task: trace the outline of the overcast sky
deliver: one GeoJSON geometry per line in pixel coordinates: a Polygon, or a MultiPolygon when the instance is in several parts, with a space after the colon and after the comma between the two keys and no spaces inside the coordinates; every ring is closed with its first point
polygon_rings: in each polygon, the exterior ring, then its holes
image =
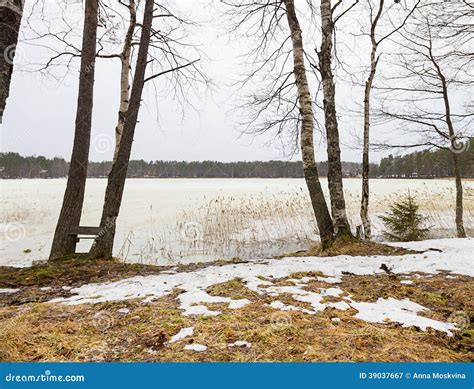
{"type": "MultiPolygon", "coordinates": [[[[242,127],[238,124],[246,120],[245,113],[235,108],[242,96],[234,82],[242,76],[245,68],[242,55],[251,42],[230,40],[225,34],[223,19],[217,17],[213,5],[204,7],[198,2],[183,1],[181,5],[186,13],[201,24],[191,31],[193,42],[201,44],[200,48],[208,57],[201,60],[201,68],[213,82],[213,90],[189,97],[195,109],[187,108],[184,115],[180,107],[166,92],[161,91],[156,105],[153,86],[147,85],[136,131],[132,152],[132,159],[159,160],[214,160],[227,161],[285,159],[279,146],[273,146],[270,136],[253,137],[241,134],[242,127]]],[[[59,156],[69,160],[73,141],[78,79],[78,58],[69,76],[59,83],[46,78],[37,72],[28,72],[28,64],[45,56],[43,49],[31,46],[21,42],[18,47],[11,87],[1,130],[1,151],[13,151],[25,155],[59,156]]],[[[111,160],[113,152],[112,147],[119,100],[119,60],[99,59],[97,63],[90,159],[94,161],[111,160]]],[[[360,88],[352,88],[341,83],[337,90],[337,96],[341,102],[338,114],[341,119],[342,160],[360,162],[360,152],[356,147],[355,134],[362,130],[362,118],[356,119],[350,112],[361,100],[360,88]]],[[[316,155],[318,160],[326,160],[325,146],[320,133],[315,133],[315,143],[320,145],[316,155]]],[[[355,56],[363,45],[356,51],[350,38],[344,38],[343,44],[352,49],[355,56]]],[[[22,37],[29,35],[25,22],[22,26],[22,37]]],[[[80,16],[81,4],[73,5],[80,16]]],[[[379,159],[381,155],[373,155],[373,160],[379,159]]],[[[80,27],[82,23],[79,18],[76,26],[80,27]]]]}

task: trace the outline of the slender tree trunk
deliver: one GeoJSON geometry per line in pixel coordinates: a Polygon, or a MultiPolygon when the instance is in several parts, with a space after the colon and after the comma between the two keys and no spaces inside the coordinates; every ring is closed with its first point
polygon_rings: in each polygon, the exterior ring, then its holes
{"type": "Polygon", "coordinates": [[[463,223],[463,192],[461,171],[460,171],[458,155],[453,151],[453,163],[455,175],[456,193],[456,202],[455,219],[457,231],[457,237],[461,238],[465,238],[466,234],[463,223]]]}
{"type": "Polygon", "coordinates": [[[454,126],[452,122],[450,105],[447,80],[446,79],[432,52],[431,41],[430,42],[429,53],[431,61],[435,67],[441,83],[444,104],[445,106],[445,119],[448,129],[449,136],[451,144],[451,150],[453,157],[453,164],[455,176],[456,195],[455,212],[455,220],[457,231],[457,235],[460,239],[466,237],[463,221],[463,196],[462,179],[456,145],[456,135],[454,130],[454,126]]]}
{"type": "Polygon", "coordinates": [[[311,96],[306,75],[302,37],[301,31],[294,7],[294,0],[285,0],[286,13],[291,35],[293,47],[294,73],[298,92],[298,100],[302,119],[301,136],[301,148],[303,163],[305,180],[310,194],[312,205],[315,215],[323,248],[329,247],[333,240],[334,231],[332,222],[320,182],[314,151],[313,136],[314,119],[311,96]]]}
{"type": "Polygon", "coordinates": [[[384,0],[380,0],[377,13],[371,24],[371,31],[370,35],[371,41],[370,68],[370,72],[365,84],[364,97],[364,122],[363,145],[362,172],[362,183],[361,204],[360,213],[363,229],[363,237],[366,239],[371,239],[371,222],[368,214],[369,204],[369,175],[370,165],[369,156],[370,134],[370,99],[372,86],[376,71],[378,60],[376,57],[377,49],[377,43],[375,34],[375,30],[383,9],[384,4],[384,0]]]}
{"type": "Polygon", "coordinates": [[[18,36],[23,12],[24,0],[0,0],[0,80],[0,123],[2,123],[3,113],[5,109],[10,87],[15,52],[18,41],[18,36]]]}
{"type": "Polygon", "coordinates": [[[135,0],[130,0],[128,7],[129,7],[130,20],[121,55],[120,54],[121,66],[120,89],[120,105],[117,125],[115,131],[115,137],[116,143],[114,153],[113,162],[117,161],[117,157],[125,121],[125,115],[129,105],[129,90],[130,88],[129,73],[131,65],[131,51],[133,35],[136,27],[136,7],[135,0]]]}
{"type": "Polygon", "coordinates": [[[74,236],[70,235],[70,228],[79,226],[82,210],[86,183],[90,141],[93,101],[93,93],[95,66],[98,11],[98,0],[86,0],[80,73],[74,141],[66,189],[60,214],[56,228],[50,255],[50,259],[55,259],[74,254],[76,247],[76,241],[74,236]]]}
{"type": "Polygon", "coordinates": [[[342,176],[342,168],[340,156],[340,148],[338,127],[335,103],[335,88],[334,79],[331,67],[332,63],[332,54],[333,24],[330,0],[321,0],[321,18],[322,38],[321,49],[318,54],[323,91],[323,99],[325,118],[325,123],[327,138],[328,168],[328,181],[331,203],[331,207],[335,231],[337,237],[348,236],[352,236],[346,213],[342,176]]]}
{"type": "Polygon", "coordinates": [[[122,136],[119,149],[116,160],[109,174],[100,226],[101,230],[92,247],[90,253],[91,258],[111,258],[112,254],[116,225],[116,219],[119,213],[124,189],[127,171],[140,105],[144,83],[153,17],[153,8],[154,0],[146,0],[139,49],[133,83],[131,92],[129,108],[126,112],[122,136]]]}

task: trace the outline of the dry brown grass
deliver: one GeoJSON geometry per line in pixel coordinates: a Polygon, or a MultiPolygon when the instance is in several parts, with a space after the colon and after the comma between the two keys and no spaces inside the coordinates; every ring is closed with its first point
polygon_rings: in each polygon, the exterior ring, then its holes
{"type": "Polygon", "coordinates": [[[320,256],[325,257],[342,255],[359,256],[369,256],[382,255],[386,256],[397,255],[403,255],[417,252],[403,248],[390,246],[385,244],[371,241],[360,240],[355,238],[350,240],[342,239],[336,240],[330,248],[324,249],[319,245],[313,247],[305,251],[295,253],[294,256],[320,256]]]}
{"type": "MultiPolygon", "coordinates": [[[[0,343],[2,347],[0,360],[5,361],[466,361],[473,360],[473,327],[451,338],[444,334],[430,330],[423,332],[413,327],[404,329],[398,323],[372,324],[354,318],[355,309],[344,311],[329,309],[312,316],[301,312],[281,312],[266,306],[273,299],[250,292],[240,280],[233,280],[207,289],[210,294],[250,299],[252,303],[238,310],[228,309],[225,304],[211,304],[210,307],[222,310],[223,314],[213,317],[183,317],[177,306],[176,295],[171,295],[147,304],[134,300],[75,306],[35,303],[0,308],[0,343]],[[180,328],[195,326],[195,335],[172,344],[165,344],[180,328]],[[204,352],[185,351],[183,346],[188,343],[206,344],[209,348],[204,352]],[[244,339],[253,345],[250,349],[229,348],[228,343],[244,339]],[[121,314],[116,311],[124,306],[131,310],[128,314],[121,314]],[[342,321],[336,324],[330,319],[336,317],[342,321]],[[98,311],[102,321],[97,325],[98,311]],[[111,324],[109,328],[104,328],[103,322],[111,324]]],[[[459,276],[455,279],[447,279],[444,273],[436,276],[414,279],[415,285],[400,285],[400,278],[389,275],[377,276],[345,276],[339,287],[351,294],[353,299],[360,301],[373,301],[380,297],[408,298],[430,308],[432,317],[444,321],[450,312],[461,309],[474,317],[474,286],[472,278],[459,276]]],[[[288,294],[277,297],[288,304],[299,305],[288,294]]],[[[299,278],[309,273],[299,273],[280,280],[281,284],[290,283],[289,278],[299,278]]],[[[317,280],[308,284],[307,290],[321,288],[317,280]]]]}

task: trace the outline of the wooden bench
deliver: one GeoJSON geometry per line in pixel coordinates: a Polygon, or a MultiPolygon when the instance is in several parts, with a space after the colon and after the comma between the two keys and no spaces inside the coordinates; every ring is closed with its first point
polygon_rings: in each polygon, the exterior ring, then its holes
{"type": "Polygon", "coordinates": [[[78,242],[82,239],[96,239],[96,238],[99,234],[101,230],[101,227],[84,226],[80,226],[78,227],[74,227],[70,229],[69,235],[72,235],[76,237],[76,241],[78,242]]]}

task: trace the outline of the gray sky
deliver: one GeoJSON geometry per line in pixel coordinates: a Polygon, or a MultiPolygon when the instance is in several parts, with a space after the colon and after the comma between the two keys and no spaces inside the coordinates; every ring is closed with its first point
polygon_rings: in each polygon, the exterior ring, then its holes
{"type": "MultiPolygon", "coordinates": [[[[185,108],[185,115],[177,103],[163,91],[159,93],[157,105],[152,85],[146,87],[132,151],[132,159],[159,160],[217,160],[224,161],[286,159],[278,146],[272,146],[270,136],[242,136],[239,124],[246,120],[245,113],[235,109],[242,96],[234,82],[242,76],[246,68],[240,55],[252,44],[251,40],[231,41],[225,36],[222,18],[216,18],[216,10],[212,4],[204,7],[198,2],[183,1],[180,5],[187,14],[202,23],[191,31],[190,40],[201,45],[200,49],[208,56],[201,61],[201,68],[214,83],[213,92],[204,92],[188,96],[195,109],[185,108]]],[[[74,61],[75,66],[67,77],[59,83],[30,70],[29,64],[45,57],[46,50],[20,43],[15,61],[15,69],[1,131],[1,151],[13,151],[25,155],[59,156],[69,160],[73,141],[78,79],[78,59],[74,61]]],[[[113,139],[119,100],[119,60],[99,59],[97,64],[90,159],[96,161],[111,160],[113,152],[113,139]]],[[[356,144],[354,134],[362,130],[362,118],[355,118],[351,112],[361,100],[361,90],[339,82],[337,92],[339,103],[340,129],[342,141],[342,160],[360,162],[360,151],[354,148],[356,144]]],[[[360,50],[354,50],[353,37],[342,37],[342,54],[347,47],[349,66],[354,60],[354,67],[360,68],[357,57],[360,50]]],[[[320,133],[315,133],[315,143],[320,145],[316,155],[318,160],[326,160],[325,146],[320,133]]],[[[28,36],[28,27],[23,23],[22,36],[28,36]]],[[[373,154],[372,159],[377,160],[381,155],[373,154]]],[[[81,5],[77,3],[76,8],[78,16],[81,5]]],[[[390,125],[385,127],[385,131],[390,131],[390,125]]],[[[366,44],[359,42],[359,49],[366,44]]],[[[82,26],[79,18],[76,26],[82,26]]]]}

